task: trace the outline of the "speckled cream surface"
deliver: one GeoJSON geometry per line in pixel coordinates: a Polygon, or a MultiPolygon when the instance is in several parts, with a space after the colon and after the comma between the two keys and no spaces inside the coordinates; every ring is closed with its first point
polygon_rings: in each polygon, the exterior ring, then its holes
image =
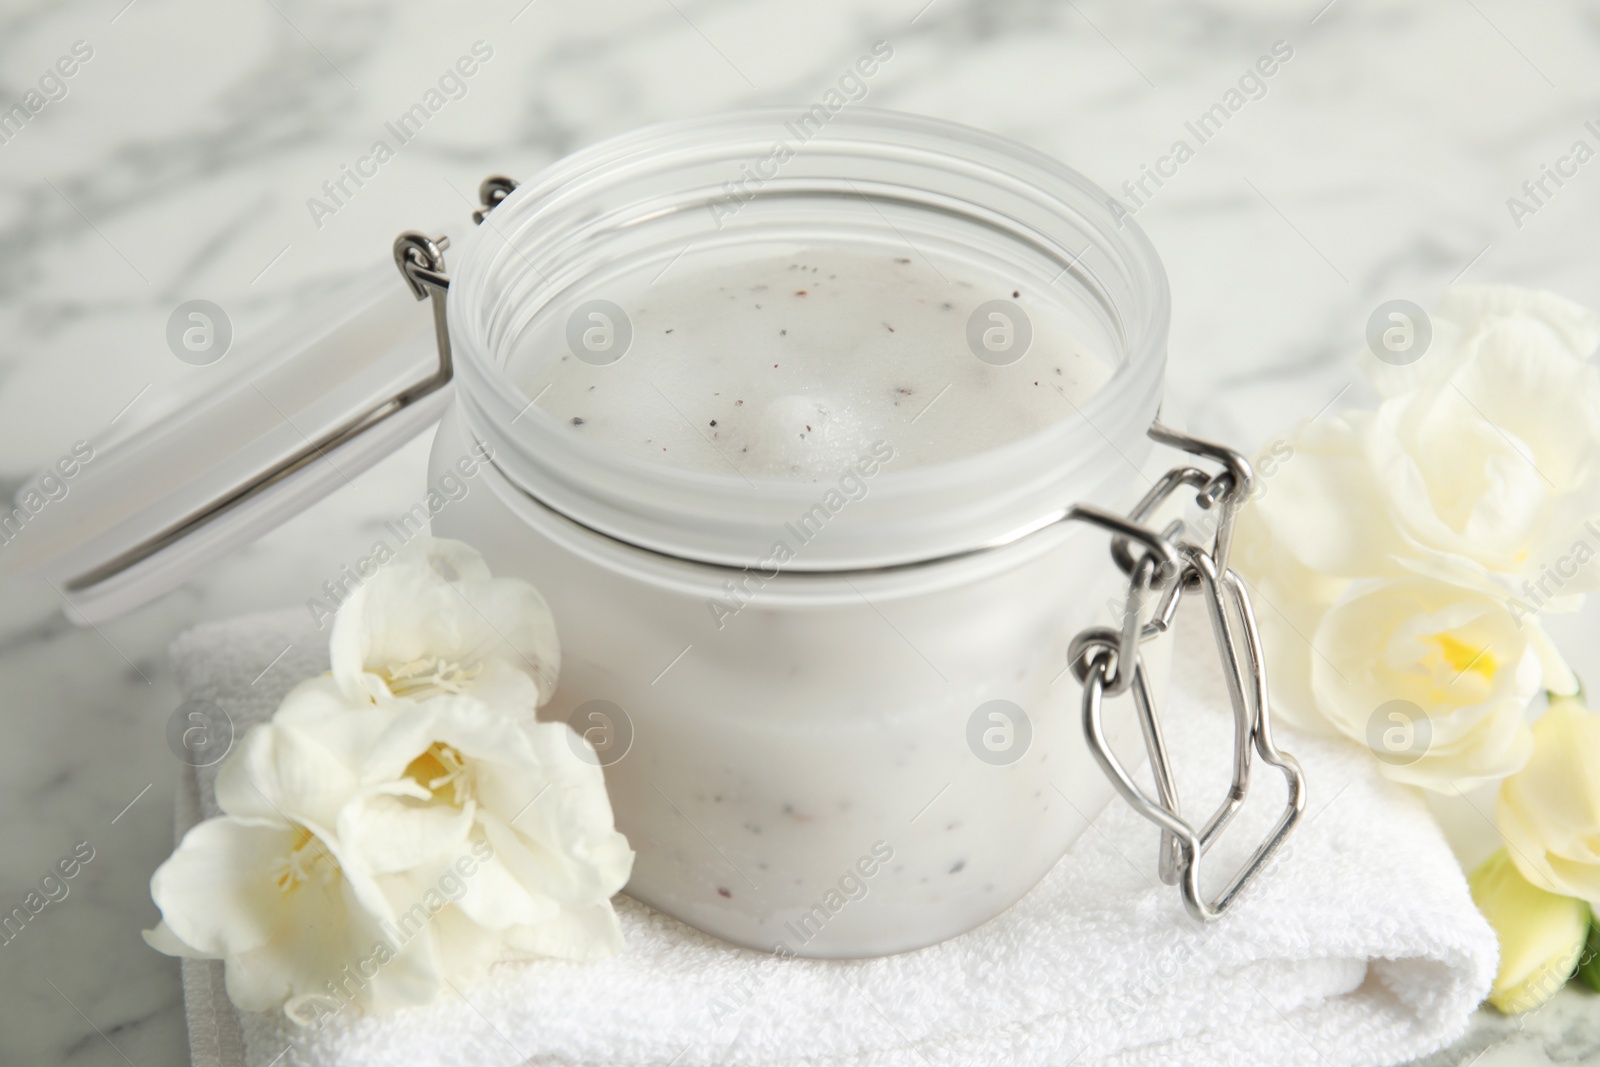
{"type": "MultiPolygon", "coordinates": [[[[590,350],[534,330],[517,350],[549,354],[531,358],[518,383],[556,421],[607,449],[680,467],[809,481],[830,478],[885,439],[894,438],[897,470],[966,457],[1021,439],[1075,414],[1113,372],[1110,355],[1085,349],[1052,292],[1024,292],[1022,282],[909,255],[824,244],[780,255],[748,253],[640,269],[605,289],[624,314],[631,337],[625,354],[612,363],[582,359],[590,350]],[[973,356],[987,332],[997,351],[990,362],[973,356]]],[[[602,317],[588,329],[617,329],[602,317]]]]}

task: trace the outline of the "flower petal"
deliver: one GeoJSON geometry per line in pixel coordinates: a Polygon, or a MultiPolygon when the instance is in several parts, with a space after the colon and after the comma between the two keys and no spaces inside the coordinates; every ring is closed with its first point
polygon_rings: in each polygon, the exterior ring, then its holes
{"type": "Polygon", "coordinates": [[[210,959],[214,957],[187,944],[172,931],[165,921],[161,921],[154,928],[140,932],[143,938],[149,946],[167,955],[184,958],[210,959]]]}
{"type": "Polygon", "coordinates": [[[610,956],[621,950],[624,944],[620,923],[611,902],[607,901],[584,909],[565,910],[557,917],[539,924],[519,927],[508,932],[506,943],[515,953],[535,957],[548,957],[587,962],[593,962],[610,956]]]}
{"type": "Polygon", "coordinates": [[[205,820],[190,830],[170,857],[156,870],[151,880],[151,896],[164,915],[163,926],[182,943],[208,958],[220,958],[259,947],[273,938],[284,897],[274,885],[282,858],[289,854],[297,840],[295,830],[247,824],[225,816],[205,820]]]}
{"type": "Polygon", "coordinates": [[[1371,467],[1366,444],[1374,432],[1372,418],[1362,412],[1343,416],[1327,416],[1302,426],[1290,439],[1292,454],[1253,500],[1253,507],[1279,546],[1305,567],[1322,574],[1350,577],[1395,573],[1391,557],[1408,549],[1407,543],[1390,518],[1390,508],[1371,467]]]}
{"type": "Polygon", "coordinates": [[[1573,699],[1556,699],[1533,727],[1534,751],[1526,767],[1501,785],[1496,819],[1513,859],[1525,879],[1547,891],[1577,897],[1600,907],[1600,716],[1573,699]]]}
{"type": "Polygon", "coordinates": [[[358,783],[356,771],[305,733],[270,722],[253,727],[219,770],[215,785],[217,804],[229,815],[265,826],[284,828],[297,823],[331,828],[342,805],[355,794],[358,783]]]}
{"type": "Polygon", "coordinates": [[[421,537],[407,544],[342,606],[335,624],[330,647],[334,679],[352,698],[366,691],[365,671],[381,674],[398,667],[422,662],[448,664],[473,672],[497,661],[525,674],[535,684],[535,705],[505,709],[515,714],[550,699],[561,661],[554,620],[542,596],[531,585],[515,578],[493,578],[479,553],[460,542],[421,537]]]}
{"type": "Polygon", "coordinates": [[[342,809],[338,816],[337,831],[339,839],[359,863],[376,874],[390,874],[437,861],[461,849],[473,824],[476,805],[469,803],[463,807],[442,803],[420,802],[414,798],[373,791],[355,798],[342,809]]]}
{"type": "MultiPolygon", "coordinates": [[[[503,930],[511,926],[543,922],[557,915],[561,909],[553,899],[530,893],[528,887],[514,877],[508,868],[493,855],[487,859],[479,861],[475,871],[462,877],[467,888],[457,903],[463,915],[487,929],[503,930]]],[[[478,848],[486,850],[487,839],[479,837],[478,848]]]]}

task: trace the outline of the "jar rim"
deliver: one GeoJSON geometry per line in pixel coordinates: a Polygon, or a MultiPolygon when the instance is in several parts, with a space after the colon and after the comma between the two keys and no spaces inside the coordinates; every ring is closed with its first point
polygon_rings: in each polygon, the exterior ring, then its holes
{"type": "MultiPolygon", "coordinates": [[[[1148,447],[1144,432],[1160,404],[1170,306],[1167,278],[1153,246],[1116,200],[1078,172],[1035,150],[996,135],[940,119],[851,105],[833,114],[798,150],[826,168],[830,152],[855,161],[891,161],[933,191],[955,173],[990,199],[953,197],[993,226],[1012,227],[1017,241],[1046,242],[1064,265],[1056,280],[1104,305],[1120,342],[1112,375],[1068,417],[1014,441],[961,457],[877,473],[867,496],[790,570],[831,570],[890,565],[967,550],[1021,528],[1053,508],[1077,501],[1120,503],[1148,447]]],[[[555,290],[549,279],[595,247],[595,220],[621,204],[649,216],[645,198],[679,180],[684,204],[709,202],[689,177],[691,167],[736,163],[797,118],[793,108],[758,108],[659,123],[609,138],[558,161],[509,195],[464,244],[449,293],[449,320],[460,378],[457,399],[470,435],[493,446],[496,462],[510,482],[542,503],[610,537],[684,558],[745,567],[764,559],[785,519],[816,498],[823,483],[757,475],[736,477],[625,454],[561,430],[506,373],[504,347],[513,321],[555,290]]]]}

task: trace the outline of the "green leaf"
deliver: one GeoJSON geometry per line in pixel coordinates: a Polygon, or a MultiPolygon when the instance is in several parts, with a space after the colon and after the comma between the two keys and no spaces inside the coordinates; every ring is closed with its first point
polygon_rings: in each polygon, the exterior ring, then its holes
{"type": "Polygon", "coordinates": [[[1584,950],[1579,962],[1576,977],[1592,990],[1600,993],[1600,917],[1592,916],[1584,950]]]}

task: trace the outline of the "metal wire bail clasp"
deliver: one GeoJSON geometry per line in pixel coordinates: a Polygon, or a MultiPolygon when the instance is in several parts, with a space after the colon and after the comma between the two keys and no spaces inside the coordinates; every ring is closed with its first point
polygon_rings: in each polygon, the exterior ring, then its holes
{"type": "Polygon", "coordinates": [[[1093,626],[1080,633],[1069,647],[1068,660],[1083,688],[1083,724],[1088,747],[1117,790],[1139,814],[1162,829],[1159,869],[1163,882],[1179,885],[1189,914],[1206,922],[1222,915],[1287,838],[1306,807],[1304,775],[1295,759],[1277,749],[1272,736],[1266,674],[1258,627],[1244,583],[1226,564],[1234,519],[1253,486],[1253,472],[1244,457],[1220,445],[1174,431],[1157,421],[1148,432],[1154,440],[1221,464],[1216,475],[1195,467],[1175,467],[1158,481],[1126,518],[1079,506],[1068,515],[1112,531],[1112,558],[1129,577],[1129,592],[1120,629],[1093,626]],[[1230,787],[1224,800],[1199,829],[1183,817],[1158,714],[1146,681],[1139,645],[1166,632],[1182,598],[1189,589],[1204,594],[1234,714],[1234,747],[1230,787]],[[1201,860],[1245,802],[1255,756],[1283,773],[1288,789],[1287,805],[1267,836],[1214,899],[1207,901],[1200,887],[1201,860]],[[1103,724],[1104,698],[1130,689],[1157,791],[1153,799],[1138,785],[1108,745],[1103,724]],[[1185,523],[1176,520],[1159,533],[1142,524],[1183,485],[1195,489],[1198,504],[1217,519],[1207,546],[1185,538],[1185,523]],[[1149,621],[1143,621],[1142,606],[1152,594],[1160,597],[1149,621]],[[1135,542],[1145,551],[1135,556],[1135,542]]]}
{"type": "Polygon", "coordinates": [[[418,231],[406,231],[397,236],[392,247],[396,266],[417,300],[431,298],[439,365],[436,383],[423,383],[434,388],[453,377],[453,360],[447,320],[446,301],[450,280],[446,273],[442,252],[450,246],[448,236],[430,238],[418,231]]]}
{"type": "MultiPolygon", "coordinates": [[[[393,254],[396,266],[417,301],[431,298],[439,365],[437,375],[417,387],[423,393],[430,392],[449,382],[453,375],[453,356],[448,326],[446,299],[451,282],[445,270],[443,253],[451,243],[446,235],[433,238],[415,230],[400,233],[393,243],[393,254]]],[[[519,184],[508,177],[496,175],[487,178],[480,184],[479,195],[482,206],[473,212],[474,223],[480,224],[519,184]]]]}

